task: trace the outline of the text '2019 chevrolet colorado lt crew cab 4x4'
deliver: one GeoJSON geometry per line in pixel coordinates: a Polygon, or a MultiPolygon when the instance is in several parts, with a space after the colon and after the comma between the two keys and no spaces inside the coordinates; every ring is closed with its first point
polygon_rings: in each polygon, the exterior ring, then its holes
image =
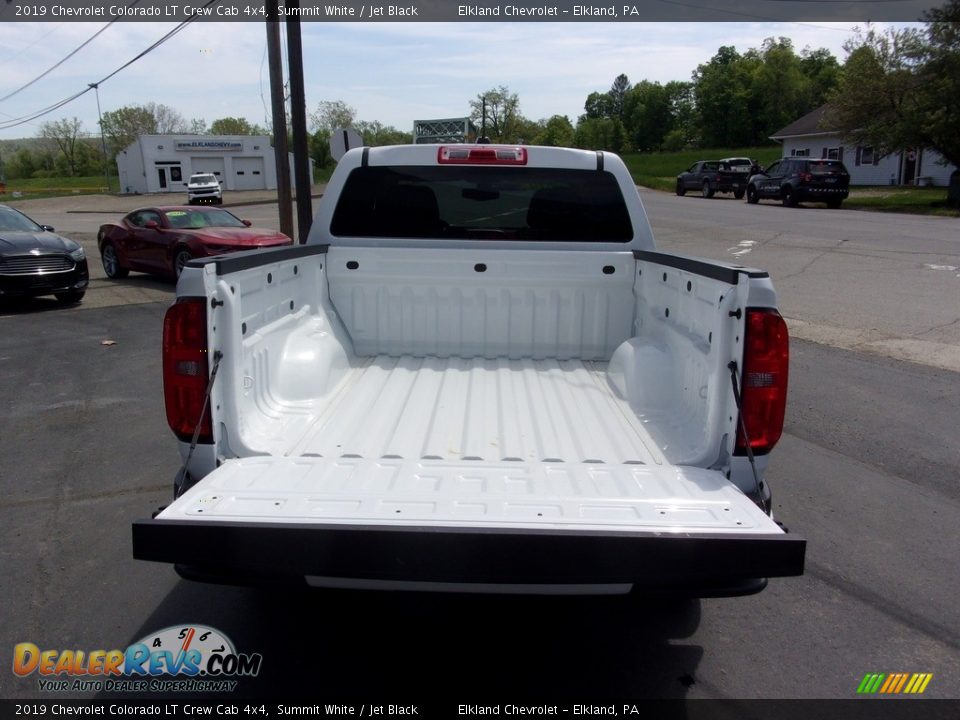
{"type": "Polygon", "coordinates": [[[764,469],[782,430],[787,386],[788,337],[767,272],[658,252],[638,193],[622,160],[608,153],[556,148],[482,145],[413,145],[352,149],[338,162],[304,246],[192,261],[185,267],[164,323],[163,358],[167,416],[185,461],[172,505],[133,526],[135,557],[174,563],[187,578],[254,582],[292,578],[317,586],[558,592],[664,590],[713,596],[758,592],[768,577],[802,574],[806,543],[773,522],[764,469]]]}

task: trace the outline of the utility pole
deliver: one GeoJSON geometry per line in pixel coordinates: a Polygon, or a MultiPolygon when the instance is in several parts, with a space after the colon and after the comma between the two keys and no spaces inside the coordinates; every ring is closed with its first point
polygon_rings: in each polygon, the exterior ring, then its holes
{"type": "Polygon", "coordinates": [[[300,0],[287,0],[285,7],[295,9],[286,19],[288,50],[288,67],[290,75],[291,117],[293,137],[294,173],[297,209],[298,242],[302,244],[306,243],[313,216],[312,206],[309,150],[306,126],[306,104],[303,71],[301,31],[299,16],[296,11],[300,6],[300,0]]]}
{"type": "Polygon", "coordinates": [[[482,117],[481,142],[486,142],[486,99],[485,94],[482,98],[482,117]]]}
{"type": "Polygon", "coordinates": [[[272,111],[272,117],[278,196],[278,204],[280,231],[293,239],[292,201],[290,183],[290,173],[283,85],[282,58],[280,47],[280,29],[278,0],[266,0],[267,18],[266,24],[272,111]]]}
{"type": "Polygon", "coordinates": [[[91,83],[87,86],[95,90],[98,112],[99,123],[101,132],[101,141],[104,161],[103,162],[104,175],[108,194],[111,192],[111,185],[109,177],[109,169],[107,151],[105,140],[105,136],[102,117],[101,107],[99,97],[98,83],[91,83]]]}

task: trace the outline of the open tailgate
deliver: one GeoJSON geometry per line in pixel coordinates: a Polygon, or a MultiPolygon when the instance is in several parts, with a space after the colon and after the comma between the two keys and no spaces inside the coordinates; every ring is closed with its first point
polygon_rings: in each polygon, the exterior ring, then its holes
{"type": "Polygon", "coordinates": [[[803,571],[805,540],[785,532],[718,472],[696,468],[636,465],[500,462],[309,457],[256,457],[227,461],[152,519],[133,523],[134,558],[173,563],[220,576],[325,578],[419,582],[534,585],[635,583],[647,586],[678,587],[722,585],[758,578],[800,575],[803,571]]]}

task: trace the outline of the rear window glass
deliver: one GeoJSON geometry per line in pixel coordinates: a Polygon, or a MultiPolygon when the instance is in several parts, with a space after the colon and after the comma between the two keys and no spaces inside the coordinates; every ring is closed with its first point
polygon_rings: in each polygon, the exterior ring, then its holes
{"type": "Polygon", "coordinates": [[[748,159],[731,159],[729,160],[721,161],[721,165],[722,169],[737,172],[749,172],[752,166],[752,161],[748,159]]]}
{"type": "Polygon", "coordinates": [[[810,174],[834,174],[847,172],[842,163],[838,161],[810,161],[808,166],[810,174]]]}
{"type": "Polygon", "coordinates": [[[591,170],[465,166],[405,166],[356,168],[348,177],[334,212],[330,231],[336,236],[473,239],[590,242],[629,242],[634,234],[625,202],[615,178],[610,173],[591,170]]]}

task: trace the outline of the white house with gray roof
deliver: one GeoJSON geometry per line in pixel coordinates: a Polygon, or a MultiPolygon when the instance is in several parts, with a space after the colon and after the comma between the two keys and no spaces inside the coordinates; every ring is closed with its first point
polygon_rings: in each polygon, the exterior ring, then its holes
{"type": "Polygon", "coordinates": [[[927,148],[906,149],[883,157],[872,147],[844,141],[841,133],[828,127],[824,121],[824,115],[828,106],[823,105],[780,130],[769,138],[782,144],[782,156],[787,157],[800,156],[841,160],[850,172],[850,185],[927,185],[948,186],[952,172],[957,169],[952,165],[940,164],[941,155],[934,150],[927,148]]]}

